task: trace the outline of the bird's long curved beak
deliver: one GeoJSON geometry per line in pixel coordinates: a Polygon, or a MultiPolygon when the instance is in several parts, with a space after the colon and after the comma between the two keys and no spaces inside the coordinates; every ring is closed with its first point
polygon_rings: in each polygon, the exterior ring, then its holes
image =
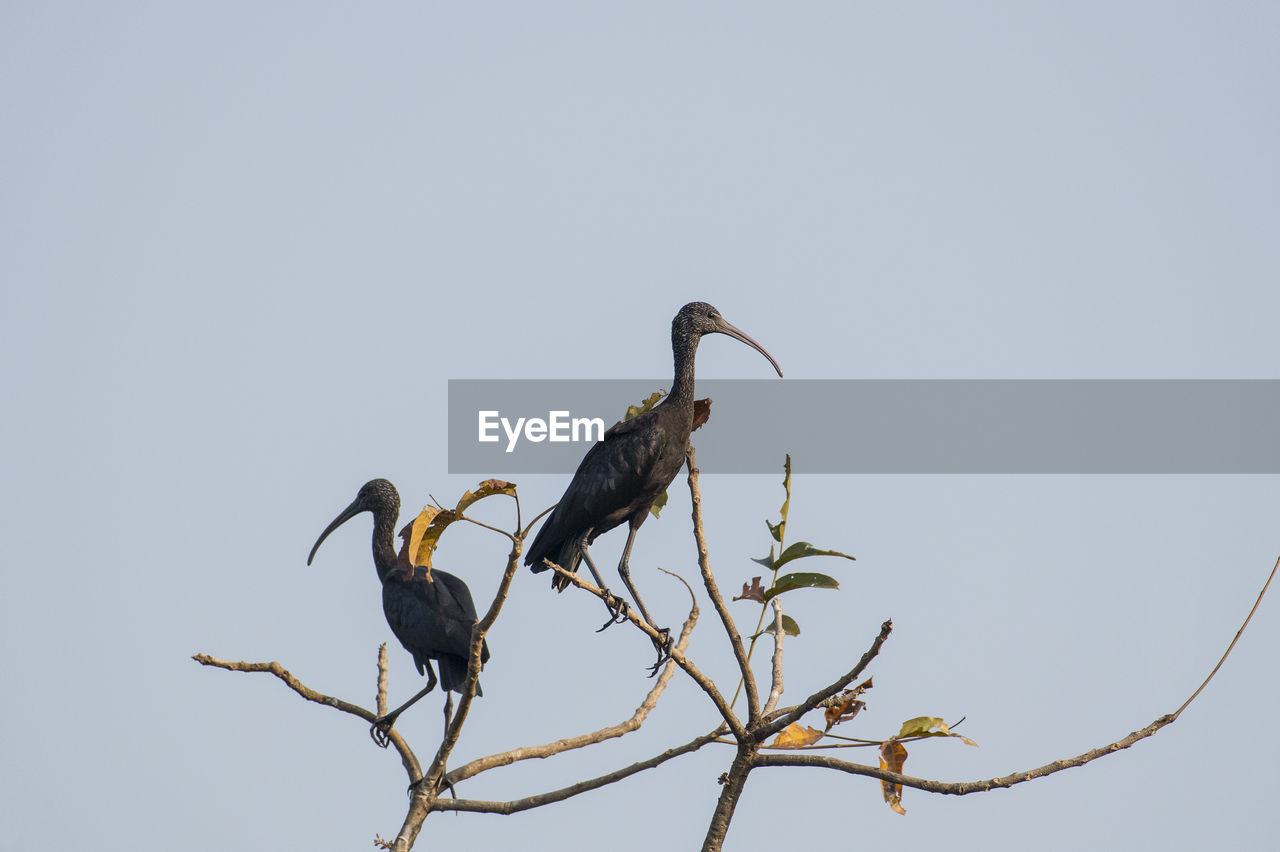
{"type": "Polygon", "coordinates": [[[750,346],[755,349],[767,358],[776,371],[779,377],[783,377],[783,372],[773,357],[758,343],[751,337],[723,319],[719,319],[716,323],[718,332],[728,335],[750,346]]]}
{"type": "Polygon", "coordinates": [[[350,505],[327,526],[313,546],[308,557],[307,564],[311,565],[314,555],[327,536],[348,520],[366,510],[357,499],[350,505]]]}

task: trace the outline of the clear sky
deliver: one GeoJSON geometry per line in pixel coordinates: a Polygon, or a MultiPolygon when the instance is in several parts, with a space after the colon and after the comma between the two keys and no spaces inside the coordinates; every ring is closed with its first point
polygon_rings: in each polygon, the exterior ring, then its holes
{"type": "MultiPolygon", "coordinates": [[[[669,319],[684,302],[703,298],[771,350],[790,378],[1278,378],[1280,294],[1280,10],[1268,3],[863,3],[103,4],[42,2],[0,8],[0,251],[4,474],[0,480],[3,809],[8,848],[359,849],[398,830],[407,803],[398,758],[373,746],[360,721],[301,701],[272,678],[201,669],[189,655],[279,661],[316,689],[370,704],[377,643],[390,640],[393,701],[421,684],[384,622],[363,518],[332,536],[310,570],[304,560],[315,537],[368,478],[391,478],[413,511],[433,494],[448,503],[478,478],[447,475],[444,395],[448,378],[640,378],[670,374],[669,319]]],[[[797,477],[790,535],[859,557],[825,565],[842,589],[790,594],[785,603],[804,631],[787,649],[787,700],[823,685],[863,652],[884,617],[896,621],[854,736],[884,737],[913,715],[961,718],[977,750],[947,740],[912,746],[907,772],[950,781],[988,778],[1101,746],[1175,709],[1219,658],[1280,551],[1278,476],[801,476],[797,477]]],[[[728,838],[730,850],[840,843],[910,849],[1269,849],[1280,831],[1270,714],[1279,703],[1280,600],[1270,599],[1217,680],[1177,724],[1121,755],[1008,791],[948,799],[907,790],[905,818],[889,812],[872,780],[781,768],[753,775],[728,838]]],[[[590,730],[628,717],[647,689],[648,642],[620,627],[596,636],[602,607],[523,571],[489,640],[493,656],[455,761],[590,730]]],[[[713,746],[632,780],[532,814],[433,816],[423,837],[443,848],[691,849],[701,841],[731,750],[713,746]]],[[[475,799],[524,796],[610,770],[710,729],[715,711],[680,675],[642,732],[589,751],[489,774],[458,791],[475,799]]],[[[779,476],[720,476],[703,480],[713,565],[726,588],[750,578],[780,501],[779,476]]],[[[649,605],[675,624],[687,606],[683,590],[655,567],[695,574],[686,491],[676,488],[665,516],[642,529],[631,564],[649,605]]],[[[502,568],[503,543],[471,529],[449,534],[436,558],[487,603],[502,568]]],[[[764,379],[768,364],[723,336],[703,343],[699,376],[764,379]]],[[[733,666],[707,607],[689,655],[730,685],[733,666]]],[[[437,742],[440,701],[433,694],[399,726],[425,759],[437,742]]],[[[518,480],[527,514],[556,501],[569,477],[541,475],[518,480]]],[[[704,457],[733,425],[713,419],[696,441],[704,457]]],[[[623,532],[596,543],[602,566],[617,560],[623,532]]]]}

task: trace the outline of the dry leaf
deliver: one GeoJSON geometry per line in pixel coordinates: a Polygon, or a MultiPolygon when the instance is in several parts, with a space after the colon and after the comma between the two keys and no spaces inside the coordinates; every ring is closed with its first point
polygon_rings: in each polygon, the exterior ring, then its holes
{"type": "Polygon", "coordinates": [[[695,431],[705,424],[709,418],[710,414],[712,400],[709,398],[694,401],[694,407],[692,427],[691,431],[695,431]]]}
{"type": "Polygon", "coordinates": [[[794,722],[779,733],[770,746],[778,748],[796,748],[811,745],[817,742],[823,737],[824,733],[812,727],[801,726],[798,722],[794,722]]]}
{"type": "Polygon", "coordinates": [[[753,578],[750,586],[744,583],[742,594],[733,598],[732,601],[743,600],[753,600],[763,604],[765,601],[764,593],[765,591],[761,585],[761,577],[757,576],[753,578]]]}
{"type": "Polygon", "coordinates": [[[830,730],[834,725],[850,720],[865,708],[866,703],[858,699],[864,692],[873,687],[872,678],[868,679],[856,687],[845,691],[829,699],[823,704],[826,723],[826,730],[830,730]]]}

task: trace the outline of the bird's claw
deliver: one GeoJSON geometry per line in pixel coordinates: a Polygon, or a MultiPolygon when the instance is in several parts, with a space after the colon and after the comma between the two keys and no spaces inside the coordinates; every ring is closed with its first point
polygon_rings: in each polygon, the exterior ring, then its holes
{"type": "MultiPolygon", "coordinates": [[[[448,779],[447,774],[443,772],[437,785],[437,792],[441,794],[447,790],[455,800],[457,796],[454,784],[448,779]]],[[[411,799],[420,791],[424,784],[427,778],[423,777],[408,784],[406,791],[407,796],[411,799]]]]}
{"type": "Polygon", "coordinates": [[[389,732],[394,724],[395,718],[379,717],[372,724],[370,730],[370,734],[374,742],[381,748],[386,748],[390,745],[389,732]]]}
{"type": "Polygon", "coordinates": [[[658,654],[658,658],[651,668],[649,677],[655,676],[664,664],[671,659],[671,652],[673,645],[673,641],[671,637],[669,628],[658,628],[657,631],[662,640],[654,640],[654,644],[658,654]]]}
{"type": "Polygon", "coordinates": [[[607,588],[603,590],[604,601],[610,617],[596,632],[601,632],[614,624],[622,623],[628,620],[627,616],[629,609],[628,603],[623,599],[612,594],[607,588]]]}

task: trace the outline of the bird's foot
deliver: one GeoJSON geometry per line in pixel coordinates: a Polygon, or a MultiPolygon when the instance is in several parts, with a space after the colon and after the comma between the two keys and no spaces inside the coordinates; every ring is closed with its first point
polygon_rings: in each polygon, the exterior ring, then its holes
{"type": "Polygon", "coordinates": [[[370,730],[370,734],[375,743],[381,748],[388,748],[390,741],[389,734],[396,720],[396,716],[393,715],[389,716],[378,717],[371,726],[370,730]]]}
{"type": "Polygon", "coordinates": [[[628,620],[627,616],[629,608],[628,603],[623,599],[613,594],[606,588],[602,590],[606,607],[610,617],[596,632],[601,632],[616,623],[622,623],[628,620]]]}
{"type": "Polygon", "coordinates": [[[659,640],[654,640],[654,646],[658,653],[658,657],[655,663],[651,668],[649,677],[655,676],[663,665],[671,658],[671,652],[673,645],[673,641],[671,637],[669,628],[658,628],[657,631],[661,639],[659,640]]]}

